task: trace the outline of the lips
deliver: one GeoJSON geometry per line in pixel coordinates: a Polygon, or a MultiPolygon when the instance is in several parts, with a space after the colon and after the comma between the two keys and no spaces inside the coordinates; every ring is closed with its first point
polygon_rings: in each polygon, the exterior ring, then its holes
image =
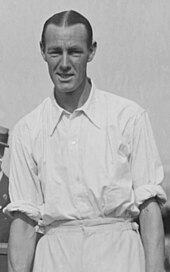
{"type": "Polygon", "coordinates": [[[67,73],[57,73],[57,75],[58,75],[60,79],[65,80],[71,79],[70,78],[74,75],[70,73],[69,74],[67,73]]]}

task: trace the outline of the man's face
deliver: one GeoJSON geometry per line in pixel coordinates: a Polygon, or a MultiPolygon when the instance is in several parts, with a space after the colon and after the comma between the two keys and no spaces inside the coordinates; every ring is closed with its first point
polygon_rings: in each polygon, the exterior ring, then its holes
{"type": "Polygon", "coordinates": [[[64,93],[73,92],[79,89],[82,85],[86,78],[87,63],[92,60],[95,53],[95,47],[93,44],[90,49],[87,46],[87,35],[85,26],[81,24],[77,24],[72,26],[63,27],[59,27],[52,24],[47,27],[45,35],[45,47],[42,51],[43,58],[47,62],[50,76],[55,86],[56,93],[64,93]]]}

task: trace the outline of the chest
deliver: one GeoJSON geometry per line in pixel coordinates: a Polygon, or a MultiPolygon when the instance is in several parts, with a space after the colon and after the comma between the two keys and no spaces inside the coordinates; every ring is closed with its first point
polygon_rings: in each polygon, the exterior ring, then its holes
{"type": "Polygon", "coordinates": [[[72,120],[63,119],[63,122],[59,123],[53,134],[49,136],[47,132],[42,133],[40,141],[41,143],[35,155],[38,167],[38,172],[40,176],[40,180],[47,180],[48,178],[54,180],[59,176],[59,179],[66,180],[70,179],[75,180],[86,180],[94,184],[94,180],[104,180],[107,184],[119,180],[123,180],[125,176],[129,175],[130,171],[129,167],[130,149],[130,142],[121,132],[117,124],[109,124],[106,122],[101,127],[97,126],[87,118],[80,117],[72,120]]]}

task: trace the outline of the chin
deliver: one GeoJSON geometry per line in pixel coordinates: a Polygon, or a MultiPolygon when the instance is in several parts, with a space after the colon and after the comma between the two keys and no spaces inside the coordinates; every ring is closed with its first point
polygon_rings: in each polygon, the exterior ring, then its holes
{"type": "Polygon", "coordinates": [[[74,92],[74,91],[76,88],[76,86],[71,85],[73,84],[64,83],[59,85],[57,85],[59,84],[55,85],[55,87],[58,92],[65,93],[69,93],[74,92]]]}
{"type": "Polygon", "coordinates": [[[55,86],[56,91],[59,93],[70,93],[74,92],[74,89],[66,87],[61,87],[63,88],[55,86]]]}

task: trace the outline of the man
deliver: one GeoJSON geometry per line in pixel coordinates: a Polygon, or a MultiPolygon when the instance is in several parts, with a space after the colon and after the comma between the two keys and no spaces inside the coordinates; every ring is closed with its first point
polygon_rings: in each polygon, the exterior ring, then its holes
{"type": "Polygon", "coordinates": [[[162,168],[157,151],[146,111],[131,101],[97,89],[94,84],[87,76],[87,65],[94,57],[97,45],[94,41],[91,27],[86,18],[74,11],[66,11],[55,15],[48,19],[44,26],[40,45],[43,58],[47,64],[50,76],[54,86],[54,93],[32,112],[18,122],[13,131],[11,150],[10,187],[11,204],[6,209],[14,218],[11,228],[9,246],[9,271],[31,271],[32,263],[34,272],[60,271],[69,272],[145,272],[162,272],[164,253],[163,228],[159,204],[165,203],[166,197],[160,185],[163,178],[162,168]],[[39,241],[36,248],[36,232],[43,232],[44,236],[39,241]],[[139,216],[141,239],[138,230],[138,225],[134,222],[139,216]]]}
{"type": "Polygon", "coordinates": [[[5,149],[9,147],[8,144],[8,129],[4,127],[0,126],[0,243],[7,243],[8,241],[9,236],[9,232],[11,220],[8,216],[3,213],[3,209],[10,201],[8,191],[8,187],[9,183],[8,178],[3,171],[1,167],[5,149]]]}

